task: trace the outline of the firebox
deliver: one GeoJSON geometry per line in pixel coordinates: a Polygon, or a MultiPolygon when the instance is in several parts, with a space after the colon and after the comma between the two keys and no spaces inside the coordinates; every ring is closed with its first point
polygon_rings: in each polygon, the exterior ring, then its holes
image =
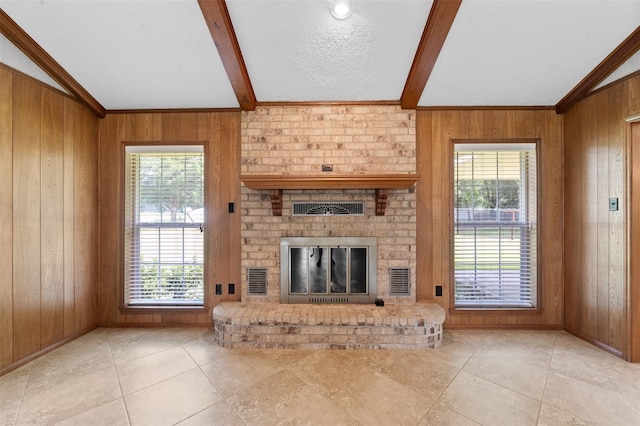
{"type": "Polygon", "coordinates": [[[281,238],[281,303],[373,303],[377,296],[377,239],[373,237],[323,237],[319,238],[299,237],[281,238]]]}

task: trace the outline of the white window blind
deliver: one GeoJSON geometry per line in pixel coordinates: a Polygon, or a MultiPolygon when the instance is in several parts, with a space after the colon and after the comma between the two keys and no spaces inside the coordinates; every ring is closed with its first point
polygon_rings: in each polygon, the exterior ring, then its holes
{"type": "Polygon", "coordinates": [[[537,301],[537,188],[536,144],[525,143],[467,144],[455,143],[454,150],[454,259],[455,303],[456,308],[535,308],[537,301]]]}
{"type": "Polygon", "coordinates": [[[125,227],[124,231],[125,249],[125,303],[129,306],[203,306],[204,282],[204,241],[203,236],[204,214],[204,159],[202,146],[127,146],[125,170],[125,227]]]}

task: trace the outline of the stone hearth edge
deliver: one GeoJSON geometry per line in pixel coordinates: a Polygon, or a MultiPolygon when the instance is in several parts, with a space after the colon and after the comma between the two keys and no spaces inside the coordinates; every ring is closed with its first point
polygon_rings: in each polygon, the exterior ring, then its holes
{"type": "Polygon", "coordinates": [[[290,304],[225,302],[216,306],[213,311],[215,341],[221,346],[229,348],[281,348],[304,349],[430,349],[440,347],[442,340],[442,325],[445,319],[444,309],[436,303],[420,302],[413,304],[388,304],[383,307],[378,307],[372,304],[290,304]]]}

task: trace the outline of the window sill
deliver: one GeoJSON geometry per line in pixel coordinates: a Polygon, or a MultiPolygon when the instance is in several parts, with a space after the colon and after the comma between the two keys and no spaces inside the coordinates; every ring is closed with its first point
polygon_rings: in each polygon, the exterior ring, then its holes
{"type": "Polygon", "coordinates": [[[149,306],[119,306],[119,312],[127,314],[154,314],[177,313],[181,313],[202,314],[211,312],[211,309],[203,306],[174,306],[151,305],[149,306]]]}

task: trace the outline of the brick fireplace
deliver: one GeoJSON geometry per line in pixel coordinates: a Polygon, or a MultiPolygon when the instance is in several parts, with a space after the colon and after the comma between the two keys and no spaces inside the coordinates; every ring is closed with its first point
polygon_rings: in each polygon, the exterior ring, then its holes
{"type": "MultiPolygon", "coordinates": [[[[274,216],[271,194],[266,190],[254,190],[243,184],[241,222],[243,285],[242,301],[247,303],[260,302],[280,303],[281,268],[280,255],[281,239],[293,237],[323,238],[334,237],[375,238],[377,242],[377,296],[389,303],[415,303],[416,233],[416,198],[413,189],[392,189],[386,195],[384,216],[376,215],[377,194],[375,189],[339,189],[333,188],[284,190],[281,196],[281,216],[274,216]],[[325,203],[362,202],[365,210],[362,215],[328,215],[300,216],[291,214],[293,202],[325,203]],[[409,294],[405,296],[391,296],[389,288],[390,272],[392,268],[406,268],[409,272],[409,294]],[[248,295],[247,270],[260,267],[266,271],[267,290],[265,295],[248,295]]],[[[403,110],[395,105],[357,106],[281,106],[259,107],[254,112],[242,112],[241,147],[241,175],[314,175],[411,174],[416,172],[415,112],[403,110]],[[323,172],[323,166],[332,166],[333,172],[323,172]]]]}
{"type": "Polygon", "coordinates": [[[242,215],[241,222],[243,282],[241,303],[223,303],[214,307],[215,339],[223,347],[335,349],[357,349],[435,348],[441,344],[445,312],[438,304],[416,302],[415,282],[416,262],[416,198],[413,186],[416,180],[416,150],[415,113],[393,105],[357,106],[269,106],[242,113],[241,144],[242,215]],[[394,271],[403,271],[405,293],[398,293],[394,271]],[[293,205],[303,204],[318,214],[294,214],[293,205]],[[357,214],[332,214],[348,206],[357,205],[357,214]],[[361,268],[366,252],[366,264],[375,268],[364,273],[361,268]],[[371,303],[376,297],[385,301],[384,308],[371,303]],[[260,277],[260,291],[255,291],[254,275],[260,277]],[[291,282],[296,274],[303,276],[291,282]]]}

